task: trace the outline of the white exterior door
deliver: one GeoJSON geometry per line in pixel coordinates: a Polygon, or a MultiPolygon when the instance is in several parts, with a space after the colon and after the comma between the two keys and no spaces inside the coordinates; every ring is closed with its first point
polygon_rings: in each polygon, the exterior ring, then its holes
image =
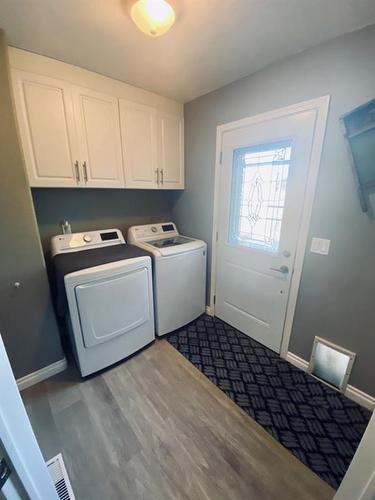
{"type": "Polygon", "coordinates": [[[184,186],[183,131],[183,118],[172,115],[163,114],[159,116],[160,130],[160,144],[159,148],[160,160],[160,187],[168,189],[182,189],[184,186]]]}
{"type": "Polygon", "coordinates": [[[18,121],[30,186],[45,187],[75,187],[80,184],[78,165],[79,156],[72,105],[71,88],[66,82],[17,70],[13,70],[12,74],[18,121]]]}
{"type": "Polygon", "coordinates": [[[117,98],[79,87],[73,87],[74,108],[80,146],[80,153],[84,185],[88,187],[124,187],[124,181],[122,161],[121,140],[119,119],[118,102],[117,98]]]}
{"type": "Polygon", "coordinates": [[[317,117],[317,109],[307,109],[246,124],[223,132],[221,145],[222,159],[217,197],[216,296],[215,315],[276,352],[280,351],[281,343],[303,209],[317,117]]]}
{"type": "Polygon", "coordinates": [[[120,99],[120,114],[122,146],[124,161],[125,179],[126,187],[143,189],[148,188],[156,188],[160,179],[160,174],[157,168],[157,151],[156,128],[156,110],[149,106],[143,105],[120,99]]]}

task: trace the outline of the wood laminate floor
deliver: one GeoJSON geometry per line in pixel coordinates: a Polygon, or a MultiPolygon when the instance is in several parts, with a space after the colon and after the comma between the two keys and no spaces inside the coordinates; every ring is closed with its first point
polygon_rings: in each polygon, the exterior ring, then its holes
{"type": "Polygon", "coordinates": [[[334,490],[300,462],[277,442],[169,344],[164,340],[159,340],[147,349],[123,363],[87,380],[82,380],[73,368],[22,392],[23,399],[40,446],[46,460],[62,451],[77,500],[172,500],[253,500],[263,499],[324,500],[333,498],[334,490]]]}

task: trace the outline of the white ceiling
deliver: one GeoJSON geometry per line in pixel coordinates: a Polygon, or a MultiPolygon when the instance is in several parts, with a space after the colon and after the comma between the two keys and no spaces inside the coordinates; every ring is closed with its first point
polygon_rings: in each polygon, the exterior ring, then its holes
{"type": "Polygon", "coordinates": [[[184,102],[243,77],[275,61],[351,31],[375,23],[375,0],[169,0],[177,11],[177,22],[170,32],[160,38],[151,38],[140,32],[129,18],[129,0],[0,0],[0,26],[6,30],[9,44],[80,66],[184,102]]]}

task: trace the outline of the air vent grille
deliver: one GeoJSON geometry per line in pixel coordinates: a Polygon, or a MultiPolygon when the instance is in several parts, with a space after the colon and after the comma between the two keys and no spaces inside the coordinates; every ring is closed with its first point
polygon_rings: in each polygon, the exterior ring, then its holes
{"type": "Polygon", "coordinates": [[[355,357],[355,353],[334,344],[320,337],[315,337],[314,341],[313,348],[308,370],[312,375],[327,383],[342,392],[344,392],[350,376],[355,357]]]}
{"type": "Polygon", "coordinates": [[[62,455],[61,453],[56,456],[48,461],[46,464],[56,489],[56,491],[60,500],[75,500],[75,498],[70,482],[65,465],[63,459],[62,455]]]}

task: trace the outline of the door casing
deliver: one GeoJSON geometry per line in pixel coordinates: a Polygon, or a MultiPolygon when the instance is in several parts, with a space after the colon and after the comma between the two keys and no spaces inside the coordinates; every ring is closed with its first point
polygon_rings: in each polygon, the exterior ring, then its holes
{"type": "Polygon", "coordinates": [[[302,273],[303,263],[307,242],[311,217],[317,182],[329,108],[330,95],[321,97],[299,103],[235,121],[217,126],[214,192],[214,204],[211,265],[211,285],[209,313],[215,316],[216,275],[217,253],[217,243],[220,177],[221,173],[222,139],[224,132],[294,114],[300,112],[312,110],[316,112],[316,123],[306,185],[306,193],[303,206],[300,228],[299,229],[296,253],[283,331],[280,355],[285,358],[288,352],[289,343],[291,334],[299,287],[302,273]]]}

